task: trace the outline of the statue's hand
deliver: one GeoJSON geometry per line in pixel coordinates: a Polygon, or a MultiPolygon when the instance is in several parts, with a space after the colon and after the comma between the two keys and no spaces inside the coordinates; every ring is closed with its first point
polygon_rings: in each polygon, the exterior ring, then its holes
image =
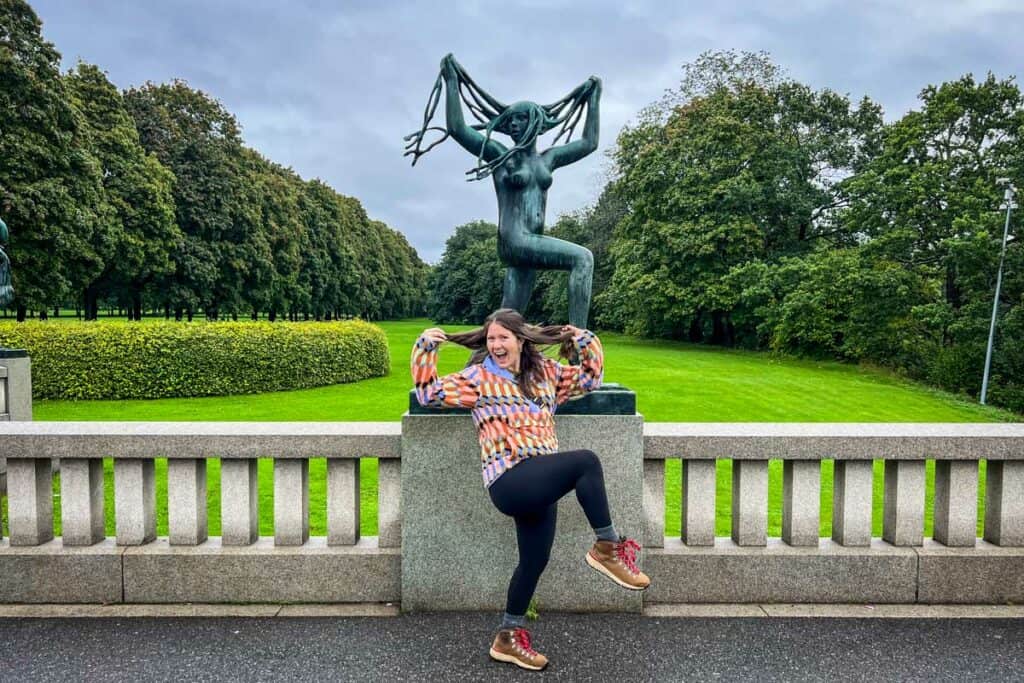
{"type": "Polygon", "coordinates": [[[450,53],[442,59],[440,67],[441,73],[447,83],[454,83],[457,79],[456,63],[452,54],[450,53]]]}
{"type": "Polygon", "coordinates": [[[590,91],[592,96],[600,96],[602,89],[602,82],[600,78],[593,75],[587,80],[590,85],[590,91]]]}

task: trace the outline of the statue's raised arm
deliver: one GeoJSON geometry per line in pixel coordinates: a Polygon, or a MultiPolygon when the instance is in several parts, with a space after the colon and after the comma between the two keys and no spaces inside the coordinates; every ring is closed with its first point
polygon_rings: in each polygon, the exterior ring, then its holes
{"type": "Polygon", "coordinates": [[[450,53],[441,61],[441,71],[427,102],[421,130],[406,136],[406,155],[413,155],[413,165],[423,155],[450,137],[476,157],[476,166],[466,172],[472,181],[492,177],[498,201],[498,249],[500,258],[508,267],[505,280],[502,307],[525,311],[534,283],[537,269],[569,270],[569,318],[574,326],[586,329],[590,303],[593,260],[591,252],[582,246],[543,235],[547,194],[554,170],[579,160],[596,150],[598,144],[601,80],[593,76],[555,103],[544,106],[526,100],[506,105],[478,86],[450,53]],[[537,138],[552,129],[559,129],[551,147],[540,154],[537,150],[537,138]],[[445,128],[429,125],[443,96],[445,101],[445,128]],[[573,141],[572,136],[586,111],[586,118],[581,139],[573,141]],[[507,146],[494,139],[495,132],[509,136],[513,145],[507,146]],[[431,131],[442,133],[440,138],[427,145],[426,136],[431,131]],[[466,123],[464,109],[478,122],[473,124],[466,123]]]}

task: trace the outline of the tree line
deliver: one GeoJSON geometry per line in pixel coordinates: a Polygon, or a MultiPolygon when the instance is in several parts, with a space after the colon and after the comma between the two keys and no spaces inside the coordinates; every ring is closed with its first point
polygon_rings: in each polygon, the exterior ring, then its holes
{"type": "Polygon", "coordinates": [[[18,318],[62,307],[75,308],[89,320],[105,305],[126,310],[130,319],[141,318],[143,310],[157,310],[179,319],[202,315],[210,319],[241,315],[325,319],[353,316],[376,320],[422,314],[428,268],[402,234],[368,217],[358,200],[339,194],[319,180],[308,181],[244,146],[238,121],[216,99],[179,81],[118,90],[98,66],[82,63],[62,75],[59,51],[42,37],[40,20],[23,0],[0,0],[0,212],[11,229],[10,246],[18,318]]]}
{"type": "MultiPolygon", "coordinates": [[[[964,77],[921,89],[917,108],[887,123],[880,106],[866,97],[856,101],[828,89],[816,90],[789,77],[764,54],[712,52],[685,66],[680,84],[623,130],[610,153],[615,167],[595,206],[560,219],[548,233],[587,245],[595,254],[594,298],[590,317],[598,326],[634,334],[877,364],[952,391],[976,396],[980,389],[1005,217],[1001,177],[1024,189],[1024,104],[1014,79],[964,77]]],[[[493,250],[478,245],[494,227],[475,224],[457,228],[436,271],[427,310],[437,319],[475,322],[500,301],[500,290],[490,295],[472,273],[496,282],[501,270],[493,250]]],[[[1007,249],[989,394],[989,402],[1024,412],[1024,253],[1019,244],[1019,212],[1013,220],[1007,249]]],[[[566,275],[545,273],[527,316],[552,322],[566,319],[566,275]]]]}

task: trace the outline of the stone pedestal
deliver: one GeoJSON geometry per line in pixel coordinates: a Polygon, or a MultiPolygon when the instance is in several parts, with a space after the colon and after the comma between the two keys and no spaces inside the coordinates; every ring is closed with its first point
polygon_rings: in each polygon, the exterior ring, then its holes
{"type": "MultiPolygon", "coordinates": [[[[513,520],[494,509],[482,481],[477,433],[468,414],[438,411],[429,414],[407,415],[403,418],[401,476],[402,609],[408,611],[488,610],[498,612],[504,608],[509,579],[517,563],[517,547],[513,520]]],[[[643,485],[642,419],[641,415],[561,415],[561,410],[555,421],[561,451],[588,448],[601,458],[613,522],[620,533],[636,538],[644,536],[642,501],[643,485]]],[[[549,563],[534,594],[540,610],[641,612],[641,594],[620,589],[586,565],[584,557],[595,537],[573,492],[559,502],[557,531],[549,563]]]]}
{"type": "MultiPolygon", "coordinates": [[[[31,360],[25,350],[0,348],[0,421],[32,421],[31,360]]],[[[0,493],[6,492],[7,469],[6,458],[0,457],[0,493]]]]}

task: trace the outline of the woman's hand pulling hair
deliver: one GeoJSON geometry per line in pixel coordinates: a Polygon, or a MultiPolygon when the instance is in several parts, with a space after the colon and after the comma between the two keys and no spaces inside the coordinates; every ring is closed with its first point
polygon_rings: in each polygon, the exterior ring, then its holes
{"type": "Polygon", "coordinates": [[[564,334],[569,334],[574,337],[579,337],[583,332],[578,328],[568,324],[561,327],[561,332],[564,334]]]}
{"type": "Polygon", "coordinates": [[[421,337],[438,346],[447,340],[447,334],[440,328],[428,328],[421,333],[421,337]]]}

